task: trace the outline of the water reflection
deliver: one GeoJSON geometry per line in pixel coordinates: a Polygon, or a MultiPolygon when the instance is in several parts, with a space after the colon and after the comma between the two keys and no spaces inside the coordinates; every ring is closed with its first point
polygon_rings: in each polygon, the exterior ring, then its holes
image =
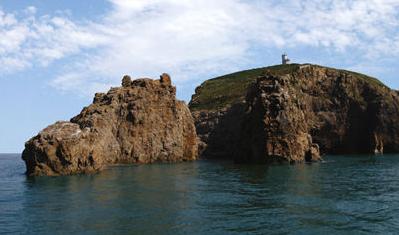
{"type": "MultiPolygon", "coordinates": [[[[171,165],[132,166],[126,167],[112,167],[98,174],[85,176],[47,177],[27,178],[26,185],[30,192],[26,197],[34,198],[34,201],[26,201],[23,205],[22,218],[29,218],[31,224],[43,224],[42,218],[51,215],[51,219],[46,220],[44,226],[35,228],[34,232],[41,233],[48,233],[62,229],[70,231],[96,231],[113,232],[114,227],[131,227],[134,223],[136,232],[140,233],[168,231],[172,228],[181,226],[182,216],[195,203],[194,198],[188,196],[189,192],[197,192],[196,185],[191,183],[197,176],[197,164],[187,163],[179,166],[171,165]]],[[[29,221],[24,221],[25,225],[29,221]]]]}
{"type": "Polygon", "coordinates": [[[31,234],[77,233],[100,234],[198,234],[285,233],[294,231],[298,233],[394,233],[399,227],[399,185],[396,181],[399,177],[399,156],[381,156],[370,159],[366,156],[328,156],[325,163],[288,165],[261,166],[257,165],[236,165],[230,162],[199,161],[190,163],[174,164],[112,167],[98,174],[62,177],[45,177],[27,178],[22,175],[23,165],[12,165],[16,161],[2,161],[0,165],[1,186],[0,197],[0,232],[31,234]]]}

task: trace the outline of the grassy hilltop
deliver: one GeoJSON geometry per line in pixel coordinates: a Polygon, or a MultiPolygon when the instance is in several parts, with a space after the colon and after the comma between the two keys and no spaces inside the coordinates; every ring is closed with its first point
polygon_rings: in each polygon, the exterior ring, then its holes
{"type": "MultiPolygon", "coordinates": [[[[216,110],[239,102],[245,98],[246,92],[249,85],[255,81],[257,77],[265,73],[271,73],[275,75],[281,75],[293,73],[300,68],[301,64],[289,64],[287,65],[276,65],[267,67],[251,69],[233,73],[207,80],[196,89],[196,93],[193,97],[190,103],[190,108],[192,111],[205,110],[216,110]]],[[[376,86],[381,86],[386,87],[382,82],[377,79],[360,73],[344,70],[328,68],[330,69],[351,74],[354,78],[363,79],[376,86]]],[[[315,67],[319,65],[311,65],[315,67]]]]}

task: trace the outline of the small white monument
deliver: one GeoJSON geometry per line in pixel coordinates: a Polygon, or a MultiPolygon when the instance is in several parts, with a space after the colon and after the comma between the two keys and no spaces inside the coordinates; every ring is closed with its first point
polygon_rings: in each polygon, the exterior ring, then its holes
{"type": "Polygon", "coordinates": [[[288,64],[290,63],[290,59],[288,57],[286,53],[285,52],[282,56],[282,63],[283,65],[288,64]]]}

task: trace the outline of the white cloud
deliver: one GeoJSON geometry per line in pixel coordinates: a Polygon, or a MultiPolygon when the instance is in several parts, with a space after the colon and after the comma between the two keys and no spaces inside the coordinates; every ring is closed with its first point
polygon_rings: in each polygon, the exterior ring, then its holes
{"type": "Polygon", "coordinates": [[[105,42],[100,35],[93,35],[87,25],[78,25],[69,19],[61,16],[50,16],[46,15],[39,17],[36,16],[36,8],[32,7],[27,8],[18,15],[11,13],[6,13],[0,10],[0,74],[13,72],[36,65],[42,66],[46,66],[54,60],[64,58],[72,54],[81,52],[82,49],[93,48],[98,46],[105,42]]]}
{"type": "Polygon", "coordinates": [[[68,91],[73,90],[91,92],[95,89],[104,88],[110,84],[117,84],[122,74],[129,73],[140,76],[155,76],[165,71],[170,72],[178,83],[197,78],[212,71],[225,72],[248,62],[251,47],[272,48],[295,48],[306,46],[315,48],[333,50],[337,53],[345,53],[349,50],[354,50],[374,59],[390,54],[399,55],[399,0],[297,0],[283,1],[197,0],[186,1],[176,0],[109,0],[112,4],[112,8],[101,21],[77,22],[65,16],[36,16],[36,8],[28,7],[22,15],[0,12],[0,72],[10,72],[32,66],[48,66],[52,62],[75,54],[80,55],[70,64],[66,65],[52,83],[56,87],[68,91]]]}

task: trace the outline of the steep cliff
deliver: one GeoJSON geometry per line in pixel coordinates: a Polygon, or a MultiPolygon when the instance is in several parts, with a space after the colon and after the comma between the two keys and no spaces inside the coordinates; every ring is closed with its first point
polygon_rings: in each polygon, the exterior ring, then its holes
{"type": "Polygon", "coordinates": [[[306,64],[307,65],[291,64],[251,70],[241,72],[206,81],[198,88],[190,103],[190,108],[193,114],[200,139],[203,147],[202,156],[207,157],[233,158],[239,162],[265,162],[284,161],[293,162],[319,159],[319,152],[324,153],[386,153],[399,151],[399,99],[398,92],[390,89],[376,79],[353,72],[306,64]]]}
{"type": "Polygon", "coordinates": [[[170,77],[164,73],[159,80],[143,79],[132,80],[127,75],[123,78],[122,87],[112,88],[106,93],[97,93],[92,104],[84,108],[81,113],[67,122],[58,122],[46,128],[33,138],[26,142],[22,157],[26,164],[28,175],[62,175],[97,171],[109,164],[124,163],[142,163],[187,161],[197,159],[197,147],[195,127],[189,110],[184,102],[175,100],[175,88],[171,83],[170,77]]]}

